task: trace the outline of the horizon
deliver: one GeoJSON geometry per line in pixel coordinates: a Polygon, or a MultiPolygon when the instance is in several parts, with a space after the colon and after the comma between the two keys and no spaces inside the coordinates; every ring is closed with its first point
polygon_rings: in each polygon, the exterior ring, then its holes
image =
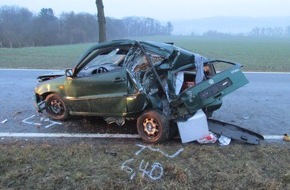
{"type": "MultiPolygon", "coordinates": [[[[237,0],[233,1],[227,0],[220,0],[216,2],[209,0],[198,1],[196,0],[185,0],[173,1],[161,0],[157,1],[153,0],[138,0],[137,4],[135,0],[125,0],[121,1],[109,0],[103,0],[105,11],[105,16],[108,17],[119,19],[130,16],[144,17],[148,17],[163,21],[183,19],[190,20],[195,19],[217,17],[255,17],[253,18],[262,17],[290,17],[290,1],[286,0],[270,0],[266,1],[262,0],[237,0]]],[[[95,1],[89,0],[64,0],[60,1],[56,0],[52,0],[48,1],[44,0],[1,0],[0,6],[4,5],[13,6],[13,5],[29,9],[31,11],[37,13],[43,8],[52,8],[58,17],[63,12],[68,12],[72,11],[76,13],[85,12],[83,13],[97,14],[97,11],[95,1]]]]}
{"type": "MultiPolygon", "coordinates": [[[[192,18],[194,17],[180,18],[173,18],[169,20],[164,20],[153,17],[155,15],[149,15],[145,16],[139,15],[127,15],[121,18],[113,17],[115,16],[106,13],[106,4],[105,7],[105,16],[111,18],[118,19],[122,19],[128,17],[149,17],[159,21],[163,24],[166,24],[166,22],[171,22],[173,26],[173,35],[188,35],[193,34],[199,35],[207,31],[211,30],[223,33],[235,34],[244,33],[248,33],[256,27],[278,27],[285,28],[290,25],[290,15],[283,16],[279,15],[262,15],[258,16],[252,15],[236,15],[232,16],[224,15],[208,15],[204,17],[192,18]]],[[[66,13],[73,12],[77,14],[80,13],[86,13],[96,15],[97,13],[96,7],[94,7],[95,11],[93,13],[84,11],[82,12],[76,12],[80,9],[70,10],[64,10],[61,14],[56,12],[55,7],[50,7],[54,12],[55,16],[59,18],[62,13],[66,13]]],[[[41,8],[38,11],[31,9],[34,6],[28,6],[16,5],[12,3],[19,0],[9,0],[10,5],[0,5],[0,7],[5,6],[15,6],[28,9],[31,12],[36,15],[40,12],[41,8]]],[[[1,0],[3,4],[8,0],[1,0]]],[[[21,0],[22,3],[27,0],[21,0]]],[[[38,5],[46,5],[41,3],[38,5]]],[[[37,2],[43,2],[41,0],[37,2]]],[[[52,4],[55,6],[57,4],[52,4]]],[[[129,1],[131,0],[124,0],[129,1]]]]}

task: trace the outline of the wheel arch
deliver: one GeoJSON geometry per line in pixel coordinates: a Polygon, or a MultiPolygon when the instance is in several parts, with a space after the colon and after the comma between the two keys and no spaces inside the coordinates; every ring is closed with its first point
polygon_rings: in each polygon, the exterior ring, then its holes
{"type": "Polygon", "coordinates": [[[44,93],[38,96],[40,96],[43,100],[47,99],[45,98],[51,94],[55,94],[53,93],[58,94],[55,92],[46,92],[44,93]]]}

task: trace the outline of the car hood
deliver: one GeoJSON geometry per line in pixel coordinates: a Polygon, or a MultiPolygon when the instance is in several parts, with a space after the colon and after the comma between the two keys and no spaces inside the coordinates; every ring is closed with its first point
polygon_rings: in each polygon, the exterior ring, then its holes
{"type": "Polygon", "coordinates": [[[65,70],[60,70],[58,71],[54,71],[50,73],[41,75],[37,77],[38,81],[41,82],[48,80],[49,80],[62,76],[66,75],[65,74],[65,70]]]}

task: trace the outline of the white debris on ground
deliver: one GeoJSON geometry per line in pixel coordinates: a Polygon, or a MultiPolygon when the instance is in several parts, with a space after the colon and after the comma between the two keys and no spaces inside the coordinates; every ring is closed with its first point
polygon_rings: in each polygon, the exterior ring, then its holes
{"type": "Polygon", "coordinates": [[[216,142],[218,139],[216,135],[211,132],[208,133],[210,134],[206,136],[197,140],[198,143],[201,144],[207,144],[212,143],[212,144],[216,143],[216,142]]]}
{"type": "Polygon", "coordinates": [[[231,138],[221,135],[219,139],[218,139],[220,147],[221,146],[226,146],[230,144],[231,140],[231,138]]]}
{"type": "Polygon", "coordinates": [[[7,119],[4,120],[0,122],[2,124],[3,124],[7,122],[9,120],[7,119]]]}

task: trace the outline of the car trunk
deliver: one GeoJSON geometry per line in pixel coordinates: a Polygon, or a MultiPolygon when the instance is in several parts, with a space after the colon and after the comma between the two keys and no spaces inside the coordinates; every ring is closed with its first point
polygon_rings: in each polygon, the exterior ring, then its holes
{"type": "Polygon", "coordinates": [[[174,112],[172,114],[173,119],[187,118],[192,115],[198,110],[206,107],[219,101],[220,99],[234,91],[248,83],[248,81],[245,76],[240,69],[242,65],[228,62],[224,62],[233,65],[229,68],[215,75],[208,79],[201,82],[196,85],[189,87],[180,94],[177,99],[176,99],[170,103],[173,108],[174,112]]]}

